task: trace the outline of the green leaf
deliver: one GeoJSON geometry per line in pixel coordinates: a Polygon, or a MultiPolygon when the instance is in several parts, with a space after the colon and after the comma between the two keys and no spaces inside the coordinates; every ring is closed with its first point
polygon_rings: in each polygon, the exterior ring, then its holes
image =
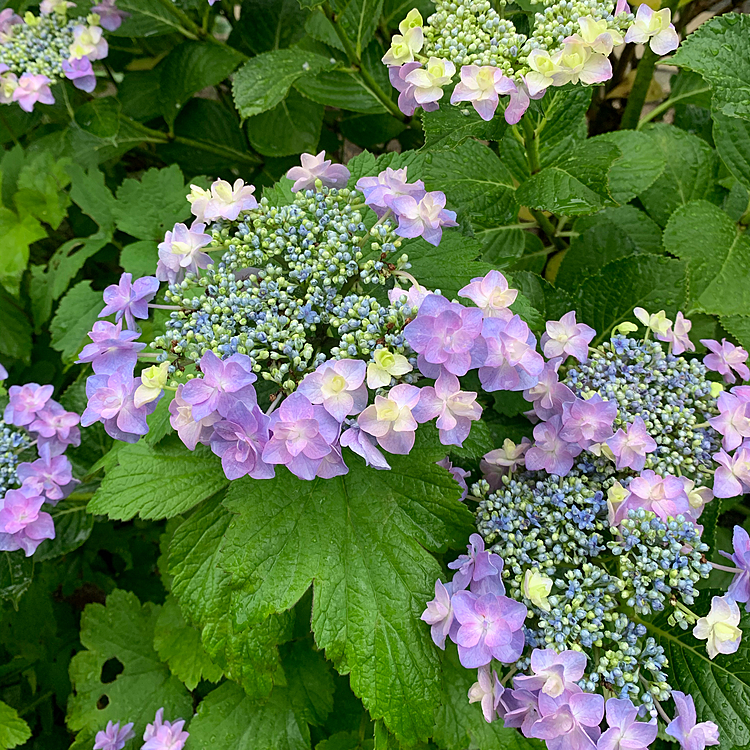
{"type": "Polygon", "coordinates": [[[467,697],[468,690],[476,681],[476,673],[461,666],[456,647],[449,643],[443,657],[443,678],[440,704],[435,719],[434,742],[444,750],[513,750],[543,750],[544,745],[542,741],[524,738],[517,730],[503,728],[502,721],[486,723],[479,703],[470,704],[467,697]]]}
{"type": "Polygon", "coordinates": [[[249,480],[233,481],[224,504],[237,516],[226,533],[221,564],[248,593],[243,614],[251,623],[261,621],[269,614],[290,609],[313,583],[314,587],[312,625],[316,641],[341,673],[350,675],[351,686],[375,719],[383,719],[400,741],[411,742],[430,735],[437,692],[438,663],[435,648],[418,618],[429,597],[440,568],[427,550],[440,550],[463,543],[472,526],[470,512],[457,501],[459,489],[448,473],[433,463],[446,455],[432,431],[421,429],[417,434],[417,444],[408,457],[388,456],[392,471],[376,472],[348,454],[349,474],[335,479],[303,482],[279,468],[276,479],[260,483],[249,480]]]}
{"type": "Polygon", "coordinates": [[[103,139],[113,138],[118,134],[120,126],[121,104],[112,97],[86,102],[75,111],[75,122],[86,132],[103,139]]]}
{"type": "Polygon", "coordinates": [[[272,109],[250,118],[246,122],[248,138],[254,149],[265,156],[278,157],[287,156],[304,152],[315,154],[323,122],[324,107],[299,94],[296,90],[290,89],[287,97],[272,109]]]}
{"type": "Polygon", "coordinates": [[[340,125],[342,135],[349,140],[364,148],[370,148],[387,143],[392,139],[398,137],[406,128],[405,124],[389,114],[356,114],[342,120],[340,125]]]}
{"type": "Polygon", "coordinates": [[[85,543],[92,533],[94,522],[93,516],[87,512],[85,503],[65,500],[59,503],[48,511],[55,522],[55,538],[43,541],[34,554],[36,561],[41,562],[59,557],[75,550],[85,543]]]}
{"type": "Polygon", "coordinates": [[[488,122],[483,121],[472,107],[444,106],[433,112],[422,112],[423,125],[425,136],[425,149],[434,150],[449,150],[459,145],[469,138],[475,138],[479,140],[499,141],[507,128],[507,123],[501,113],[488,122]]]}
{"type": "Polygon", "coordinates": [[[77,356],[87,339],[87,335],[104,306],[101,293],[91,289],[91,281],[81,281],[70,289],[61,300],[55,314],[50,324],[51,342],[52,348],[61,352],[63,360],[67,363],[72,362],[77,356]]]}
{"type": "Polygon", "coordinates": [[[47,237],[47,232],[33,215],[26,215],[22,218],[8,208],[0,207],[0,233],[3,243],[0,255],[0,283],[11,292],[17,295],[20,288],[20,281],[29,259],[29,246],[38,240],[47,237]]]}
{"type": "Polygon", "coordinates": [[[17,188],[13,200],[20,217],[32,216],[50,225],[53,229],[57,229],[65,217],[71,200],[64,190],[71,181],[66,169],[70,162],[65,158],[56,160],[48,150],[27,158],[18,175],[17,188]]]}
{"type": "Polygon", "coordinates": [[[247,57],[230,47],[204,42],[184,41],[172,50],[160,64],[158,69],[161,73],[160,84],[160,96],[162,111],[167,122],[173,123],[180,109],[193,94],[209,86],[215,86],[228,77],[247,57]]]}
{"type": "Polygon", "coordinates": [[[0,337],[0,353],[12,359],[22,360],[28,362],[30,357],[32,345],[32,328],[28,317],[25,311],[18,301],[8,294],[4,288],[0,285],[0,318],[3,322],[3,331],[0,337]]]}
{"type": "Polygon", "coordinates": [[[318,7],[323,4],[324,0],[298,0],[299,6],[303,9],[313,9],[318,7]]]}
{"type": "Polygon", "coordinates": [[[287,48],[304,36],[304,22],[307,14],[296,0],[244,0],[239,21],[235,23],[227,43],[249,54],[255,55],[276,49],[287,48]]]}
{"type": "Polygon", "coordinates": [[[645,253],[654,254],[663,254],[661,229],[645,213],[632,206],[623,206],[615,208],[608,208],[594,216],[578,218],[573,229],[579,234],[572,239],[554,281],[557,285],[572,291],[579,287],[588,275],[597,273],[600,268],[610,262],[623,257],[645,253]]]}
{"type": "Polygon", "coordinates": [[[16,607],[21,597],[31,585],[34,569],[34,561],[32,557],[26,557],[21,550],[13,552],[0,552],[0,600],[8,600],[16,607]]]}
{"type": "Polygon", "coordinates": [[[558,319],[575,306],[569,293],[564,289],[555,287],[539,275],[526,271],[515,271],[513,275],[513,285],[521,291],[526,297],[545,321],[558,319]]]}
{"type": "Polygon", "coordinates": [[[723,316],[720,321],[723,328],[743,346],[747,349],[750,347],[750,316],[740,315],[731,315],[729,316],[723,316]]]}
{"type": "Polygon", "coordinates": [[[219,682],[223,676],[223,671],[211,661],[202,644],[200,631],[186,622],[175,597],[170,595],[166,600],[157,619],[154,638],[154,646],[161,660],[167,663],[172,673],[185,684],[188,690],[194,690],[200,681],[219,682]]]}
{"type": "Polygon", "coordinates": [[[125,19],[122,24],[116,31],[107,33],[121,37],[148,37],[172,33],[181,29],[180,23],[173,13],[158,0],[120,0],[118,8],[130,13],[130,17],[125,19]]]}
{"type": "Polygon", "coordinates": [[[107,474],[89,505],[89,513],[104,514],[113,519],[128,520],[136,515],[144,519],[170,518],[185,512],[225,487],[228,483],[217,458],[204,446],[200,446],[193,452],[189,452],[176,436],[152,446],[143,441],[123,446],[117,453],[118,465],[107,474]]]}
{"type": "Polygon", "coordinates": [[[717,151],[725,165],[734,176],[746,189],[750,191],[750,121],[728,116],[716,111],[713,114],[713,135],[717,151]]]}
{"type": "Polygon", "coordinates": [[[146,122],[160,116],[162,111],[160,100],[160,71],[158,67],[154,69],[142,71],[132,71],[127,74],[118,88],[118,98],[122,106],[122,113],[129,118],[141,122],[146,122]]]}
{"type": "MultiPolygon", "coordinates": [[[[737,652],[730,655],[719,654],[714,660],[709,659],[705,642],[698,641],[692,635],[691,630],[683,631],[667,624],[667,612],[648,622],[643,621],[649,632],[664,649],[669,665],[670,682],[673,688],[689,695],[694,699],[698,722],[713,721],[719,728],[722,748],[745,748],[750,742],[750,673],[747,666],[750,661],[750,641],[743,637],[737,652]]],[[[704,590],[693,609],[699,614],[705,615],[709,607],[712,594],[720,595],[725,592],[704,590]]],[[[741,606],[742,616],[740,627],[744,634],[750,632],[750,617],[741,606]]]]}
{"type": "Polygon", "coordinates": [[[131,273],[135,279],[143,276],[154,275],[158,260],[158,247],[155,241],[147,240],[143,240],[124,246],[120,254],[120,264],[124,271],[131,273]]]}
{"type": "Polygon", "coordinates": [[[644,207],[657,224],[664,227],[672,213],[680,206],[700,198],[711,200],[719,193],[716,182],[718,165],[718,159],[714,151],[701,138],[666,124],[658,124],[644,129],[652,141],[656,149],[662,152],[666,160],[666,167],[663,174],[644,192],[639,196],[644,207]]]}
{"type": "Polygon", "coordinates": [[[190,205],[187,199],[190,189],[185,183],[182,173],[177,165],[172,165],[164,169],[150,169],[138,180],[130,178],[123,181],[117,191],[117,200],[112,209],[118,229],[142,240],[163,241],[165,232],[172,229],[175,223],[186,220],[190,215],[190,205]]]}
{"type": "Polygon", "coordinates": [[[705,201],[694,201],[679,208],[670,219],[664,233],[664,245],[668,252],[687,262],[690,281],[690,297],[692,305],[705,312],[720,315],[729,315],[750,309],[750,290],[746,281],[747,270],[750,265],[750,240],[744,233],[721,209],[705,201]]]}
{"type": "Polygon", "coordinates": [[[725,115],[750,119],[750,16],[732,13],[716,17],[703,24],[684,41],[671,60],[672,64],[700,73],[713,89],[714,108],[725,115]]]}
{"type": "Polygon", "coordinates": [[[175,532],[169,551],[169,572],[172,577],[172,590],[179,601],[181,610],[190,621],[202,627],[202,642],[210,658],[221,667],[229,678],[241,684],[247,695],[261,699],[269,694],[275,682],[284,682],[277,645],[292,638],[293,613],[271,616],[259,624],[248,626],[244,613],[248,596],[231,585],[231,577],[221,566],[221,546],[224,535],[232,521],[232,516],[221,504],[220,498],[215,498],[201,505],[175,532]]]}
{"type": "Polygon", "coordinates": [[[114,231],[114,219],[113,210],[115,199],[104,180],[104,175],[99,169],[92,169],[87,172],[78,164],[70,164],[67,169],[72,181],[70,192],[71,199],[106,232],[114,231]]]}
{"type": "Polygon", "coordinates": [[[603,141],[616,145],[620,150],[621,156],[613,162],[609,172],[609,185],[612,196],[617,203],[625,204],[649,188],[664,171],[666,164],[666,158],[660,150],[655,149],[652,141],[647,134],[632,130],[624,130],[604,134],[596,137],[593,142],[603,141]]]}
{"type": "Polygon", "coordinates": [[[516,191],[516,198],[518,202],[529,207],[567,216],[577,216],[595,213],[607,205],[612,205],[614,201],[609,191],[608,172],[613,162],[621,156],[619,148],[614,144],[592,139],[578,147],[574,151],[551,166],[545,168],[521,184],[516,191]]]}
{"type": "Polygon", "coordinates": [[[174,392],[166,391],[163,396],[159,401],[154,412],[147,419],[149,430],[148,434],[144,437],[144,441],[150,445],[154,445],[159,442],[165,437],[174,432],[170,422],[171,415],[169,410],[170,405],[174,398],[174,392]]]}
{"type": "Polygon", "coordinates": [[[383,21],[386,26],[396,28],[412,8],[417,8],[425,19],[434,12],[434,6],[430,0],[385,0],[383,8],[383,21]]]}
{"type": "Polygon", "coordinates": [[[15,709],[0,700],[0,750],[10,750],[26,742],[31,736],[31,732],[27,723],[21,719],[15,709]]]}
{"type": "Polygon", "coordinates": [[[161,608],[148,601],[142,606],[134,594],[116,589],[107,597],[106,606],[91,603],[85,608],[81,617],[80,640],[85,649],[74,656],[70,665],[70,677],[74,691],[68,702],[67,725],[73,731],[93,732],[102,728],[108,721],[134,722],[136,735],[141,737],[147,722],[152,722],[157,709],[164,707],[165,715],[176,721],[177,717],[189,718],[192,713],[192,702],[189,694],[181,682],[171,674],[154,649],[153,642],[161,608]],[[124,669],[113,682],[102,683],[102,669],[106,662],[113,659],[119,661],[124,669]],[[103,695],[109,700],[101,709],[103,695]]]}
{"type": "Polygon", "coordinates": [[[306,76],[295,81],[294,85],[297,90],[305,96],[320,104],[366,114],[386,113],[387,110],[374,91],[370,88],[359,74],[354,72],[331,71],[322,72],[315,76],[306,76]]]}
{"type": "Polygon", "coordinates": [[[664,309],[669,317],[673,318],[677,311],[682,309],[687,295],[687,277],[686,266],[683,262],[667,258],[644,254],[619,259],[607,264],[596,273],[587,278],[577,291],[575,301],[581,320],[593,327],[598,332],[591,346],[608,339],[612,328],[627,320],[634,321],[633,308],[640,305],[648,310],[657,311],[664,309]]]}
{"type": "Polygon", "coordinates": [[[299,716],[303,717],[308,723],[317,726],[322,726],[334,707],[334,683],[330,664],[326,661],[322,653],[312,648],[312,638],[308,637],[304,640],[295,641],[285,648],[284,666],[291,702],[299,716]]]}
{"type": "Polygon", "coordinates": [[[222,750],[310,750],[309,726],[303,717],[299,716],[290,700],[288,690],[276,686],[267,701],[259,701],[248,697],[238,685],[227,682],[208,694],[200,704],[190,727],[190,742],[194,748],[216,747],[222,750]]]}
{"type": "Polygon", "coordinates": [[[296,48],[290,48],[262,53],[248,61],[235,75],[233,83],[234,102],[243,118],[259,114],[273,108],[284,99],[292,84],[303,76],[312,76],[333,66],[329,60],[319,55],[296,48]]]}
{"type": "Polygon", "coordinates": [[[358,58],[362,58],[362,53],[373,37],[383,10],[383,0],[349,0],[343,12],[337,20],[352,43],[358,58]]]}

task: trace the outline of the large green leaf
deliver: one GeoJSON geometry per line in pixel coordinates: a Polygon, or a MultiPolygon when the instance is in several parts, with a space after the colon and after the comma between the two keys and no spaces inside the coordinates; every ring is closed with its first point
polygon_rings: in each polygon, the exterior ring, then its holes
{"type": "Polygon", "coordinates": [[[97,222],[101,229],[107,232],[114,230],[114,221],[113,208],[115,199],[105,182],[103,173],[97,169],[92,169],[87,172],[78,164],[71,164],[67,168],[71,181],[70,197],[81,209],[85,213],[97,222]]]}
{"type": "Polygon", "coordinates": [[[0,750],[10,750],[26,742],[31,736],[31,732],[27,723],[21,719],[15,709],[0,700],[0,750]]]}
{"type": "Polygon", "coordinates": [[[522,205],[566,216],[577,216],[595,213],[607,205],[616,204],[609,190],[608,172],[613,162],[621,156],[620,150],[615,144],[593,139],[581,145],[551,166],[544,168],[521,184],[516,191],[516,198],[522,205]]]}
{"type": "Polygon", "coordinates": [[[747,282],[747,273],[750,266],[750,240],[744,233],[721,209],[705,201],[694,201],[676,210],[664,231],[664,245],[669,252],[687,262],[690,281],[690,299],[693,306],[700,311],[721,315],[731,315],[737,312],[750,310],[750,287],[747,282]]]}
{"type": "Polygon", "coordinates": [[[716,148],[723,162],[734,176],[746,189],[750,191],[750,121],[725,115],[716,110],[713,114],[713,134],[716,148]]]}
{"type": "Polygon", "coordinates": [[[304,22],[307,15],[296,0],[244,0],[239,21],[235,23],[228,42],[235,47],[251,55],[255,55],[275,49],[287,48],[304,36],[304,22]]]}
{"type": "Polygon", "coordinates": [[[726,115],[750,119],[750,16],[734,13],[728,13],[714,18],[703,24],[685,40],[671,60],[672,64],[687,68],[701,74],[712,87],[714,107],[726,115]]]}
{"type": "Polygon", "coordinates": [[[85,503],[73,500],[69,501],[65,500],[49,510],[55,524],[55,539],[44,540],[35,553],[35,559],[40,562],[58,557],[79,548],[91,535],[94,524],[93,516],[86,512],[85,503]]]}
{"type": "Polygon", "coordinates": [[[269,695],[275,681],[284,683],[277,646],[292,637],[293,613],[288,612],[270,617],[259,624],[248,626],[245,614],[247,595],[231,586],[230,575],[221,568],[223,538],[232,520],[232,516],[221,504],[219,497],[201,505],[176,531],[169,548],[169,572],[172,576],[172,591],[178,599],[182,611],[189,620],[202,627],[202,642],[210,658],[223,669],[228,677],[241,684],[247,694],[257,699],[269,695]]]}
{"type": "Polygon", "coordinates": [[[67,363],[71,363],[77,356],[84,344],[88,342],[87,334],[92,328],[104,306],[101,293],[91,289],[91,281],[81,281],[70,289],[61,300],[54,316],[50,324],[51,342],[52,348],[61,352],[63,360],[67,363]]]}
{"type": "Polygon", "coordinates": [[[148,601],[142,606],[134,594],[116,589],[107,597],[106,606],[99,604],[89,604],[82,613],[80,639],[85,649],[74,655],[70,665],[70,677],[74,691],[68,703],[67,723],[70,730],[91,733],[105,726],[107,721],[134,722],[136,734],[141,736],[147,722],[152,721],[158,708],[164,707],[165,715],[174,721],[179,717],[189,718],[192,713],[192,701],[183,684],[171,674],[154,649],[153,639],[161,608],[148,601]],[[107,661],[118,660],[124,669],[112,682],[104,683],[102,679],[102,669],[107,661]]]}
{"type": "Polygon", "coordinates": [[[269,481],[238,480],[231,485],[225,504],[236,516],[225,536],[221,565],[232,573],[233,582],[249,591],[243,615],[253,622],[292,607],[311,585],[315,586],[312,625],[317,644],[342,674],[349,674],[352,687],[376,720],[382,718],[400,740],[410,742],[430,736],[437,693],[439,666],[436,649],[418,618],[441,570],[429,552],[461,544],[472,529],[471,513],[457,501],[460,491],[447,472],[433,463],[445,455],[433,432],[423,427],[409,457],[389,456],[392,471],[376,472],[348,453],[349,474],[335,479],[303,482],[280,468],[276,479],[269,481]]]}
{"type": "Polygon", "coordinates": [[[26,557],[22,551],[0,552],[0,601],[7,600],[11,601],[15,607],[23,594],[30,586],[33,578],[34,566],[34,560],[30,557],[26,557]]]}
{"type": "Polygon", "coordinates": [[[200,446],[193,452],[189,452],[177,437],[173,436],[153,446],[144,441],[122,446],[117,455],[117,464],[106,476],[89,505],[89,511],[98,514],[105,514],[114,519],[127,520],[137,515],[144,519],[170,518],[185,512],[197,504],[227,486],[228,482],[221,468],[221,464],[205,446],[200,446]]]}
{"type": "Polygon", "coordinates": [[[30,357],[32,345],[32,328],[28,317],[22,305],[0,285],[0,317],[3,322],[3,332],[0,338],[0,353],[7,357],[28,362],[30,357]]]}
{"type": "Polygon", "coordinates": [[[364,50],[372,38],[379,22],[383,9],[384,0],[348,0],[345,9],[337,21],[349,38],[354,47],[357,57],[361,58],[364,50]]]}
{"type": "Polygon", "coordinates": [[[680,206],[700,198],[711,200],[716,199],[721,192],[716,183],[717,177],[718,159],[715,153],[705,141],[698,137],[667,124],[658,124],[644,130],[652,140],[653,146],[656,150],[661,152],[666,160],[666,167],[662,175],[645,191],[638,196],[651,217],[661,226],[665,226],[672,213],[680,206]]]}
{"type": "MultiPolygon", "coordinates": [[[[750,641],[744,636],[737,653],[729,655],[719,654],[714,660],[709,659],[704,641],[699,641],[692,636],[691,629],[683,631],[668,624],[667,619],[668,613],[663,613],[650,622],[644,622],[651,636],[663,647],[669,664],[668,673],[671,686],[693,697],[699,722],[712,720],[719,727],[721,748],[744,748],[750,744],[750,641]]],[[[705,590],[693,609],[697,614],[705,615],[709,608],[712,595],[720,595],[725,592],[705,590]]],[[[750,617],[741,605],[742,615],[740,626],[744,634],[750,633],[750,617]]]]}
{"type": "Polygon", "coordinates": [[[507,127],[504,117],[501,113],[488,122],[483,120],[472,107],[443,106],[433,112],[422,112],[422,117],[425,136],[425,148],[433,150],[449,150],[459,145],[469,138],[497,141],[501,139],[507,127]]]}
{"type": "Polygon", "coordinates": [[[21,278],[29,260],[29,248],[32,243],[47,236],[47,233],[36,217],[29,214],[21,217],[13,211],[4,207],[0,207],[0,235],[3,239],[3,246],[0,255],[0,283],[13,293],[18,294],[21,278]]]}
{"type": "Polygon", "coordinates": [[[332,62],[323,56],[296,48],[290,48],[262,53],[251,59],[236,73],[233,83],[234,102],[243,118],[259,114],[273,108],[285,97],[291,86],[297,79],[307,75],[312,75],[331,68],[332,62]]]}
{"type": "Polygon", "coordinates": [[[687,279],[686,266],[683,262],[664,257],[643,254],[619,259],[609,263],[585,280],[576,292],[576,305],[580,320],[594,327],[597,333],[592,345],[608,339],[613,327],[627,320],[634,320],[633,310],[637,305],[654,312],[664,309],[671,318],[683,307],[687,292],[687,279]]]}
{"type": "Polygon", "coordinates": [[[317,76],[306,76],[297,80],[294,85],[297,90],[310,99],[321,104],[366,114],[376,114],[388,112],[376,94],[358,73],[341,71],[320,72],[317,76]]]}

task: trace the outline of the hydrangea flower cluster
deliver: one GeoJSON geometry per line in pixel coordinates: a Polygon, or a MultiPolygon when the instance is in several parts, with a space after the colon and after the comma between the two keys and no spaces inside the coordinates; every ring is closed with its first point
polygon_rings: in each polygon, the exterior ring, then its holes
{"type": "Polygon", "coordinates": [[[382,62],[388,66],[391,83],[399,92],[399,108],[409,116],[421,107],[426,112],[437,110],[446,90],[452,86],[450,104],[470,103],[483,120],[492,120],[501,96],[509,96],[505,109],[505,119],[512,124],[518,123],[532,100],[541,98],[548,88],[570,84],[592,85],[608,80],[613,75],[609,56],[614,48],[628,42],[648,43],[656,54],[664,55],[677,48],[679,41],[668,9],[653,11],[643,3],[634,17],[624,0],[544,0],[534,16],[528,36],[517,31],[513,22],[502,15],[503,0],[500,12],[487,0],[435,0],[436,11],[425,23],[417,9],[412,10],[401,23],[382,62]]]}
{"type": "MultiPolygon", "coordinates": [[[[700,514],[714,496],[731,497],[750,490],[745,472],[750,464],[750,434],[746,436],[748,385],[733,385],[747,374],[747,351],[726,342],[704,341],[709,351],[704,361],[682,355],[696,350],[689,337],[691,323],[679,313],[675,320],[637,308],[633,315],[647,328],[642,338],[628,338],[639,326],[624,322],[608,340],[592,348],[595,330],[577,322],[574,311],[548,324],[539,345],[547,361],[520,388],[531,405],[534,441],[510,442],[484,456],[480,466],[484,477],[470,486],[466,499],[475,503],[478,534],[470,538],[469,553],[448,566],[467,573],[447,583],[436,582],[436,596],[422,616],[432,627],[433,641],[444,649],[446,636],[456,643],[462,665],[480,672],[468,700],[480,702],[487,721],[499,718],[528,737],[544,739],[550,748],[646,748],[656,737],[658,716],[684,750],[718,743],[718,729],[710,721],[698,725],[692,699],[670,687],[666,653],[649,634],[645,617],[664,610],[672,627],[691,628],[694,638],[705,641],[709,658],[736,652],[741,639],[739,603],[750,605],[750,535],[737,526],[729,566],[707,562],[708,546],[701,541],[700,514]],[[494,662],[509,661],[495,656],[476,663],[461,632],[468,618],[488,617],[474,599],[468,615],[465,586],[486,589],[491,583],[494,594],[524,605],[523,651],[503,680],[494,671],[494,662]],[[714,567],[735,574],[727,595],[714,597],[707,615],[699,618],[691,609],[700,595],[697,585],[714,567]],[[673,699],[678,715],[671,721],[661,703],[673,699]],[[721,374],[732,390],[710,378],[711,371],[721,374]],[[467,578],[469,560],[481,574],[467,578]]],[[[478,371],[484,389],[495,381],[478,371]]],[[[514,350],[515,362],[531,355],[514,350]]]]}
{"type": "MultiPolygon", "coordinates": [[[[77,482],[72,475],[72,464],[64,454],[68,446],[80,446],[79,416],[65,410],[52,396],[53,386],[28,383],[22,386],[11,386],[8,392],[9,400],[0,423],[0,551],[11,552],[22,549],[26,556],[31,556],[44,539],[55,539],[55,530],[52,516],[42,508],[55,505],[70,494],[77,482]]],[[[0,365],[0,382],[8,376],[6,370],[0,365]]]]}
{"type": "Polygon", "coordinates": [[[115,30],[128,14],[118,10],[112,0],[102,0],[86,18],[68,18],[68,10],[76,4],[62,0],[43,0],[40,6],[40,15],[36,16],[29,11],[22,18],[8,8],[0,12],[0,103],[9,104],[16,102],[24,111],[31,112],[36,103],[53,104],[55,100],[50,87],[62,79],[69,79],[76,88],[89,92],[94,91],[96,80],[92,63],[108,56],[108,45],[102,29],[115,30]]]}
{"type": "MultiPolygon", "coordinates": [[[[164,708],[162,707],[156,713],[154,722],[147,724],[143,737],[143,744],[140,750],[182,750],[189,737],[189,733],[183,729],[186,722],[182,719],[172,722],[163,720],[164,708]]],[[[94,750],[122,750],[128,742],[136,737],[132,722],[121,725],[110,720],[105,729],[98,732],[95,739],[94,750]]]]}

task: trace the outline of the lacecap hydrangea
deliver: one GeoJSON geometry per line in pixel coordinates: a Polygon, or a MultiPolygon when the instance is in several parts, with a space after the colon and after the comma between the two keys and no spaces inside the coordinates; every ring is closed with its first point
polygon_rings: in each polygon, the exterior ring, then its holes
{"type": "Polygon", "coordinates": [[[593,85],[612,78],[612,68],[609,57],[613,49],[627,42],[647,43],[655,53],[663,55],[677,48],[679,42],[668,7],[654,12],[647,4],[640,4],[635,17],[625,0],[541,0],[532,20],[529,35],[519,33],[512,20],[503,16],[504,0],[493,5],[489,0],[434,0],[435,11],[425,22],[417,9],[413,9],[400,24],[382,61],[388,66],[391,83],[399,92],[399,108],[409,116],[421,107],[426,113],[436,110],[448,91],[450,104],[470,103],[483,120],[492,120],[501,97],[509,96],[504,109],[505,119],[512,124],[519,122],[532,100],[541,98],[549,88],[571,84],[593,85]]]}
{"type": "MultiPolygon", "coordinates": [[[[66,410],[52,398],[53,386],[28,383],[21,386],[12,384],[7,392],[7,402],[0,424],[0,551],[11,552],[22,550],[28,558],[45,539],[55,539],[54,519],[44,508],[53,507],[68,496],[78,482],[73,478],[71,461],[64,455],[67,447],[80,445],[79,416],[66,410]]],[[[0,364],[0,384],[8,377],[7,370],[0,364]]]]}
{"type": "Polygon", "coordinates": [[[92,8],[87,17],[69,17],[69,10],[76,7],[75,3],[64,0],[42,0],[38,16],[28,10],[22,18],[9,7],[0,12],[0,104],[16,103],[27,112],[31,112],[36,103],[53,104],[55,100],[50,87],[64,79],[70,80],[76,88],[90,93],[95,89],[96,79],[92,63],[108,56],[108,45],[102,30],[116,30],[128,14],[117,9],[113,0],[103,0],[92,8]]]}
{"type": "Polygon", "coordinates": [[[700,513],[716,497],[732,497],[750,490],[750,387],[734,383],[749,376],[747,351],[728,342],[703,341],[710,353],[702,361],[691,355],[690,324],[679,312],[675,320],[637,308],[634,313],[646,331],[637,338],[635,323],[622,323],[608,339],[592,347],[596,333],[569,312],[559,321],[548,321],[539,345],[547,361],[523,394],[532,406],[533,440],[509,441],[486,455],[480,465],[484,476],[469,487],[467,497],[475,511],[478,532],[471,537],[468,552],[447,567],[457,571],[449,582],[436,581],[435,595],[423,615],[440,649],[448,638],[456,644],[462,665],[479,673],[467,699],[480,702],[487,721],[501,720],[530,738],[544,739],[550,748],[613,748],[626,738],[631,749],[648,747],[656,737],[659,720],[685,750],[718,744],[718,728],[711,722],[697,723],[693,700],[670,686],[668,658],[647,629],[649,615],[665,611],[668,623],[705,642],[709,659],[736,652],[742,636],[738,603],[750,603],[750,536],[740,527],[735,528],[731,566],[708,562],[712,552],[701,540],[700,513]],[[692,610],[712,567],[735,574],[727,595],[713,597],[708,615],[699,618],[692,610]],[[672,698],[677,713],[672,720],[663,704],[672,698]],[[718,373],[732,387],[728,393],[712,373],[718,373]],[[501,679],[496,671],[502,663],[510,667],[501,679]],[[514,607],[523,607],[521,623],[514,607]]]}

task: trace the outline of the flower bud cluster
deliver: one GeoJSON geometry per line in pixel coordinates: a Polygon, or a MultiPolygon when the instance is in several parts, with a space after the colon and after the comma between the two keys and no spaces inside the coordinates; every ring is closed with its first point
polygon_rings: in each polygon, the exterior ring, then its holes
{"type": "Polygon", "coordinates": [[[0,496],[4,496],[6,490],[16,488],[20,483],[17,476],[17,467],[20,460],[19,456],[30,446],[31,440],[25,431],[7,424],[0,419],[0,496]]]}

